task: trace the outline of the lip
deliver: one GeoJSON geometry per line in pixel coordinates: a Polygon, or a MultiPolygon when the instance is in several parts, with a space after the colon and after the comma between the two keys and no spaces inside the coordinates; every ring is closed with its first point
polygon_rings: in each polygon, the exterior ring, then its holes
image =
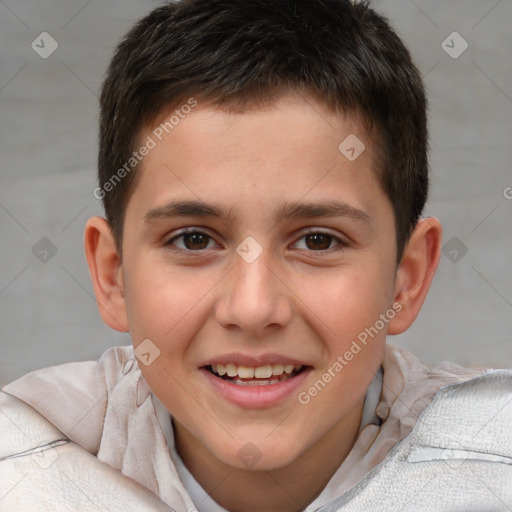
{"type": "Polygon", "coordinates": [[[288,365],[313,366],[307,362],[272,353],[259,355],[260,356],[250,356],[238,353],[228,353],[226,354],[209,359],[198,365],[200,369],[206,366],[210,366],[216,364],[224,364],[231,363],[239,366],[256,367],[268,365],[275,365],[279,364],[288,365]]]}
{"type": "Polygon", "coordinates": [[[205,378],[213,391],[224,399],[244,409],[260,409],[273,407],[279,405],[291,396],[301,385],[312,370],[312,367],[307,367],[297,375],[282,382],[269,385],[257,386],[242,386],[233,384],[218,377],[205,368],[200,368],[200,372],[205,378]]]}

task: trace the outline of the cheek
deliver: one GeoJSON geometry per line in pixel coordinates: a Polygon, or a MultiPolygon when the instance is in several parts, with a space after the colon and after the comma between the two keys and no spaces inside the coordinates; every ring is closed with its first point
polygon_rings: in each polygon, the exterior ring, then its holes
{"type": "MultiPolygon", "coordinates": [[[[341,412],[349,410],[363,398],[381,363],[384,352],[388,323],[380,319],[390,310],[389,299],[389,283],[385,280],[377,281],[378,272],[373,272],[369,268],[359,272],[340,272],[320,280],[316,280],[318,292],[309,296],[311,307],[308,316],[315,323],[317,332],[322,339],[325,352],[321,366],[317,370],[312,386],[301,390],[300,403],[309,405],[328,425],[339,421],[341,412]]],[[[310,282],[302,284],[309,289],[313,289],[310,282]]]]}
{"type": "Polygon", "coordinates": [[[356,338],[364,329],[373,326],[380,316],[389,308],[392,297],[392,279],[375,266],[369,265],[346,267],[318,274],[301,279],[296,285],[301,287],[303,297],[307,297],[305,303],[313,314],[318,318],[323,326],[327,337],[333,345],[342,344],[356,338]]]}
{"type": "Polygon", "coordinates": [[[183,327],[188,323],[183,321],[193,318],[197,324],[209,292],[215,286],[216,280],[206,272],[174,267],[164,262],[145,261],[141,258],[137,261],[132,261],[127,271],[129,277],[126,282],[125,294],[132,333],[135,343],[140,336],[152,337],[163,342],[168,338],[176,339],[176,332],[183,331],[183,327]]]}
{"type": "MultiPolygon", "coordinates": [[[[149,340],[158,348],[152,348],[159,355],[150,365],[138,364],[148,385],[164,405],[178,417],[185,416],[190,406],[187,393],[183,393],[183,385],[194,368],[188,363],[190,346],[205,319],[209,305],[203,286],[207,286],[204,279],[190,277],[186,271],[170,270],[170,266],[164,265],[159,267],[153,263],[145,265],[139,264],[131,267],[130,278],[126,283],[126,298],[133,344],[137,355],[137,346],[144,340],[149,340]]],[[[190,393],[194,394],[192,389],[188,389],[190,393]]]]}

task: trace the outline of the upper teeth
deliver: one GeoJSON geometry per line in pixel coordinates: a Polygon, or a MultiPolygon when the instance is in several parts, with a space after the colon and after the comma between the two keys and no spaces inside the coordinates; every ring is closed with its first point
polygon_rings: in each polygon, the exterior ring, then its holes
{"type": "Polygon", "coordinates": [[[282,364],[268,365],[256,367],[239,366],[231,363],[225,364],[215,364],[211,365],[213,372],[221,376],[226,374],[230,377],[251,378],[256,378],[267,379],[274,375],[278,376],[284,373],[290,374],[295,370],[299,370],[302,365],[284,365],[282,364]]]}

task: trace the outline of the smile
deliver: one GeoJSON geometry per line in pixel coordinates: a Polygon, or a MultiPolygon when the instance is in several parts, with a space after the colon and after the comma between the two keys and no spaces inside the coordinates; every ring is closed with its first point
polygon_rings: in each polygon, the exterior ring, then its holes
{"type": "Polygon", "coordinates": [[[294,399],[299,389],[303,388],[314,367],[298,359],[293,359],[283,354],[263,354],[258,356],[236,353],[217,355],[214,359],[203,361],[198,367],[199,373],[205,381],[209,390],[215,397],[228,402],[243,409],[262,409],[276,407],[282,405],[286,402],[297,403],[294,399]]]}
{"type": "Polygon", "coordinates": [[[240,386],[263,386],[274,385],[288,380],[296,376],[307,368],[303,365],[279,364],[266,365],[254,367],[239,365],[232,363],[220,364],[207,365],[206,369],[216,376],[227,382],[240,386]]]}

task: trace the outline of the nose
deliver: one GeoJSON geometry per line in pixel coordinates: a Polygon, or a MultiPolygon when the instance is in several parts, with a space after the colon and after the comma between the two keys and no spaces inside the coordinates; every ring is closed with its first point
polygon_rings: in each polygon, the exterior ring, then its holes
{"type": "Polygon", "coordinates": [[[215,312],[217,321],[224,328],[256,336],[260,336],[272,330],[284,327],[290,322],[292,315],[292,306],[290,294],[288,289],[275,271],[270,268],[268,258],[262,255],[255,262],[248,263],[236,255],[235,259],[235,267],[226,277],[222,291],[217,303],[215,312]]]}

